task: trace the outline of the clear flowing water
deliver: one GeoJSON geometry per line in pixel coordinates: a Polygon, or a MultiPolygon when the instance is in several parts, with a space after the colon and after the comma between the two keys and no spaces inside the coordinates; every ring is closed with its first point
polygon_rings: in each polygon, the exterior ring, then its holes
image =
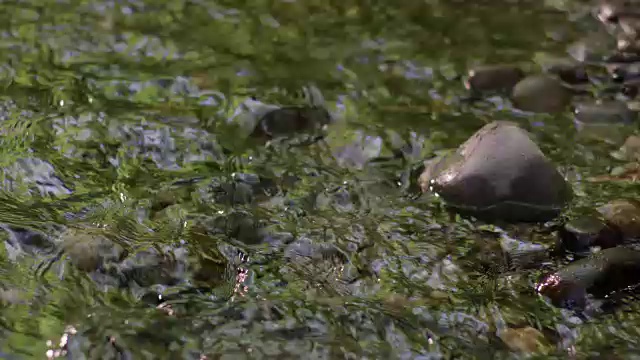
{"type": "MultiPolygon", "coordinates": [[[[0,221],[6,229],[0,259],[0,354],[3,358],[224,359],[260,358],[366,359],[518,358],[501,335],[504,329],[530,326],[544,333],[546,346],[535,353],[546,357],[631,356],[637,348],[640,319],[632,300],[617,312],[585,319],[554,307],[535,294],[533,285],[542,272],[559,266],[552,261],[519,271],[493,271],[501,260],[494,231],[481,223],[449,216],[437,197],[415,192],[416,173],[422,161],[458,145],[487,122],[494,120],[514,120],[531,131],[542,149],[571,181],[577,196],[565,216],[571,217],[617,197],[638,191],[634,182],[587,182],[582,179],[608,173],[615,161],[609,154],[622,144],[579,138],[570,112],[553,115],[523,114],[497,96],[474,104],[460,100],[467,95],[459,75],[475,64],[517,63],[535,70],[535,59],[544,54],[566,56],[567,45],[598,27],[583,3],[528,1],[265,1],[112,1],[38,0],[0,3],[1,164],[0,221]],[[290,107],[310,101],[309,88],[319,90],[334,118],[319,142],[301,136],[266,143],[250,140],[229,121],[247,99],[290,107]]],[[[522,237],[539,244],[553,245],[556,235],[522,232],[522,237]]],[[[622,131],[632,135],[636,125],[628,125],[622,131]]]]}

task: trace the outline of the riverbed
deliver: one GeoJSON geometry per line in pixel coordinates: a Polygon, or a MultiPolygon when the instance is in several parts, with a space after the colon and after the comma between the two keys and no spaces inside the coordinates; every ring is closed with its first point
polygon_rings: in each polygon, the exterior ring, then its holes
{"type": "MultiPolygon", "coordinates": [[[[1,232],[5,245],[0,251],[0,357],[10,359],[72,358],[149,359],[504,359],[530,355],[551,358],[631,359],[638,348],[640,317],[633,293],[616,302],[613,310],[582,312],[557,307],[534,290],[541,276],[569,264],[571,257],[552,257],[519,267],[497,246],[500,236],[551,249],[559,238],[550,224],[516,225],[486,222],[452,213],[441,197],[421,190],[417,180],[427,160],[456,148],[479,129],[493,121],[510,121],[525,129],[573,190],[573,199],[553,222],[559,226],[615,199],[637,195],[633,163],[615,156],[627,137],[637,132],[638,120],[615,125],[616,133],[588,132],[576,125],[571,105],[561,111],[533,112],[516,108],[507,95],[485,94],[473,100],[465,84],[469,69],[486,64],[515,64],[528,73],[541,73],[544,59],[556,57],[581,61],[575,43],[604,55],[615,52],[615,39],[584,1],[406,1],[402,2],[322,1],[44,1],[10,1],[1,4],[0,103],[1,232]],[[273,109],[291,109],[291,121],[263,120],[273,109]],[[518,337],[525,328],[531,343],[518,337]]],[[[615,95],[633,109],[638,109],[633,96],[615,95]]],[[[596,86],[606,86],[606,70],[601,70],[596,86]]]]}

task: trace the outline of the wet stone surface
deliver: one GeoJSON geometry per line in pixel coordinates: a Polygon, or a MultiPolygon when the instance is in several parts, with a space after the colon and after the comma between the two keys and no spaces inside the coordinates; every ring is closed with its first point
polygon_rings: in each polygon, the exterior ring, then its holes
{"type": "MultiPolygon", "coordinates": [[[[529,134],[514,123],[506,122],[493,122],[480,129],[459,148],[452,156],[458,158],[444,165],[436,164],[439,168],[432,176],[426,172],[421,175],[422,189],[435,192],[450,206],[479,217],[518,222],[542,222],[555,218],[571,198],[571,188],[553,165],[530,138],[529,134]]],[[[449,161],[443,158],[442,162],[449,161]]]]}

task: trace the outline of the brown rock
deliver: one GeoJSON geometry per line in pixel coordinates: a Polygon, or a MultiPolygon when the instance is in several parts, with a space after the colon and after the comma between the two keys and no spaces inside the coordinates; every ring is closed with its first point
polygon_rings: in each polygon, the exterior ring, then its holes
{"type": "Polygon", "coordinates": [[[617,227],[622,233],[625,238],[635,238],[640,237],[640,202],[633,199],[617,199],[597,209],[607,222],[617,227]]]}
{"type": "Polygon", "coordinates": [[[499,336],[508,347],[514,352],[531,353],[538,353],[543,351],[546,345],[544,335],[536,329],[531,327],[526,327],[524,328],[509,328],[503,331],[499,336]]]}

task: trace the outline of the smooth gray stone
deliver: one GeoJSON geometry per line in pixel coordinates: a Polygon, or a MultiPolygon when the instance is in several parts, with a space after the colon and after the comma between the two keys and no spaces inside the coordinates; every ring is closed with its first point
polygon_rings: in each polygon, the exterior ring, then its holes
{"type": "Polygon", "coordinates": [[[432,168],[424,171],[429,176],[421,176],[420,180],[423,190],[427,188],[440,196],[447,205],[460,213],[474,216],[484,220],[494,220],[510,222],[545,222],[557,216],[572,197],[572,190],[563,177],[532,140],[528,132],[511,122],[497,121],[484,126],[459,147],[456,153],[442,160],[432,168]]]}

